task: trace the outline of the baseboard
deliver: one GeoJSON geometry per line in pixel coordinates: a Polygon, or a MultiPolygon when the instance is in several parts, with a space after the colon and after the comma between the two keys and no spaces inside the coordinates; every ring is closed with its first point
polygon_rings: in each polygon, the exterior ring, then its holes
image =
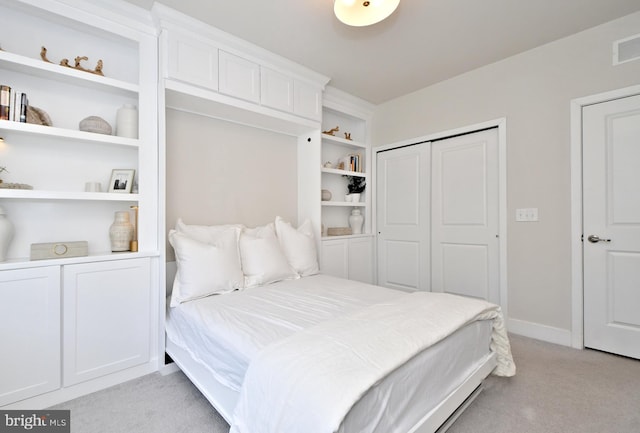
{"type": "Polygon", "coordinates": [[[508,319],[508,331],[511,333],[544,341],[565,346],[572,347],[572,338],[570,330],[563,329],[526,321],[514,319],[508,319]]]}
{"type": "Polygon", "coordinates": [[[60,388],[56,390],[6,405],[1,407],[4,410],[16,410],[20,409],[35,410],[39,410],[63,403],[119,384],[128,381],[156,372],[158,369],[155,363],[150,362],[113,373],[71,386],[60,388]]]}

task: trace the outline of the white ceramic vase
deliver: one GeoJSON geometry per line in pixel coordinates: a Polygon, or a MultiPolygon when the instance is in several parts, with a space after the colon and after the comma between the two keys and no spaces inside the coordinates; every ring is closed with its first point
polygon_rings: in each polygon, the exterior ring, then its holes
{"type": "Polygon", "coordinates": [[[360,209],[355,208],[351,211],[351,215],[349,217],[349,224],[352,230],[352,234],[361,234],[364,220],[364,218],[361,213],[360,209]]]}
{"type": "Polygon", "coordinates": [[[138,112],[135,106],[130,104],[125,104],[117,111],[116,126],[116,135],[121,137],[134,138],[138,138],[138,112]]]}
{"type": "Polygon", "coordinates": [[[7,252],[14,235],[14,228],[13,224],[6,216],[4,209],[0,206],[0,261],[5,261],[7,257],[7,252]]]}
{"type": "Polygon", "coordinates": [[[130,244],[133,238],[134,228],[130,221],[130,215],[128,211],[116,211],[114,221],[110,227],[109,234],[111,245],[111,251],[115,252],[130,251],[130,244]]]}

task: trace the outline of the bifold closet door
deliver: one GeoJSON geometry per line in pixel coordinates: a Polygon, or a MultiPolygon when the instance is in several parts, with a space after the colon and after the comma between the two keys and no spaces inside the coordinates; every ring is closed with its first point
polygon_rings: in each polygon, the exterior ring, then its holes
{"type": "Polygon", "coordinates": [[[422,143],[377,153],[377,207],[377,265],[378,285],[405,290],[429,290],[430,247],[429,238],[430,153],[428,143],[422,143]]]}
{"type": "Polygon", "coordinates": [[[444,292],[479,298],[500,304],[499,283],[499,238],[498,132],[496,128],[432,142],[431,151],[431,291],[444,292]]]}

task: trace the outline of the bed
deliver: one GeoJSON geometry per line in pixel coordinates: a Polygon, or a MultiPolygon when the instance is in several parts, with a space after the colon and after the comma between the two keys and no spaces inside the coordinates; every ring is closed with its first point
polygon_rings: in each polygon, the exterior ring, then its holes
{"type": "Polygon", "coordinates": [[[275,223],[251,230],[241,226],[187,226],[180,221],[170,235],[178,267],[166,323],[166,352],[231,426],[231,433],[342,432],[442,432],[480,391],[483,380],[491,373],[508,376],[516,373],[499,307],[485,302],[445,294],[409,293],[319,274],[311,230],[304,223],[297,229],[277,218],[275,223]],[[215,276],[205,269],[216,269],[215,276]]]}

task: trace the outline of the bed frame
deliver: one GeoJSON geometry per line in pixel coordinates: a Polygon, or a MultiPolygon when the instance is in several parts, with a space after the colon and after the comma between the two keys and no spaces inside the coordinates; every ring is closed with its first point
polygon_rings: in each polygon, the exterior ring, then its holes
{"type": "MultiPolygon", "coordinates": [[[[446,431],[449,427],[477,396],[481,392],[484,379],[490,374],[497,365],[496,356],[492,353],[473,373],[434,408],[423,416],[421,420],[406,433],[441,433],[446,431]]],[[[229,424],[239,397],[239,393],[230,389],[216,380],[210,372],[198,362],[193,359],[190,354],[167,338],[166,343],[166,351],[180,369],[200,391],[210,403],[229,424]]]]}

